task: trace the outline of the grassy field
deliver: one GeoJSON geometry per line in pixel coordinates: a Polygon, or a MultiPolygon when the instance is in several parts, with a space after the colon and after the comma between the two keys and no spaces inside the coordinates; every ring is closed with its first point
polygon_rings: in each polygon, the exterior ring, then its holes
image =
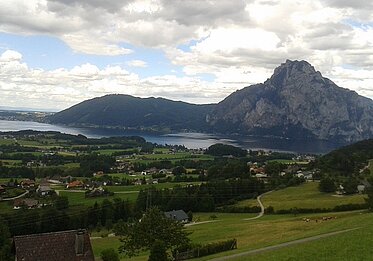
{"type": "Polygon", "coordinates": [[[370,168],[370,173],[373,174],[373,160],[370,160],[369,166],[370,168]]]}
{"type": "Polygon", "coordinates": [[[9,213],[13,211],[13,202],[11,201],[3,201],[1,202],[0,203],[0,213],[9,213]]]}
{"type": "Polygon", "coordinates": [[[235,205],[235,206],[240,207],[248,207],[259,206],[259,205],[256,199],[250,199],[246,200],[238,201],[235,205]]]}
{"type": "Polygon", "coordinates": [[[266,162],[276,162],[284,164],[296,164],[305,165],[309,163],[308,161],[298,161],[294,160],[280,159],[272,159],[274,160],[269,160],[266,162]]]}
{"type": "Polygon", "coordinates": [[[22,164],[22,161],[20,160],[7,160],[1,159],[3,160],[0,160],[0,162],[2,162],[3,165],[9,167],[13,167],[18,166],[22,164]]]}
{"type": "Polygon", "coordinates": [[[62,191],[58,193],[62,196],[67,196],[69,200],[69,205],[72,206],[76,206],[80,205],[87,206],[91,206],[95,204],[95,201],[99,203],[106,199],[112,200],[115,198],[127,199],[130,201],[134,202],[137,198],[138,193],[134,192],[135,193],[116,193],[112,196],[105,197],[85,198],[85,194],[84,191],[80,192],[62,191]]]}
{"type": "Polygon", "coordinates": [[[130,149],[104,149],[93,151],[96,152],[99,154],[104,155],[111,155],[116,152],[131,151],[135,149],[132,148],[130,149]]]}
{"type": "Polygon", "coordinates": [[[120,178],[120,179],[123,178],[131,180],[134,179],[142,178],[145,176],[140,174],[142,173],[139,173],[135,175],[131,176],[125,173],[109,173],[111,174],[107,174],[110,176],[120,178]]]}
{"type": "Polygon", "coordinates": [[[345,260],[352,261],[369,260],[373,255],[373,251],[372,247],[373,241],[373,231],[371,227],[368,226],[362,229],[331,237],[318,240],[318,241],[306,243],[274,251],[271,251],[264,254],[234,260],[238,261],[239,260],[243,261],[250,260],[256,261],[279,260],[300,260],[311,261],[315,260],[326,261],[336,261],[345,260]]]}
{"type": "Polygon", "coordinates": [[[132,158],[126,159],[126,161],[133,162],[135,162],[145,164],[152,162],[157,161],[167,160],[173,162],[181,160],[213,160],[213,157],[209,155],[201,154],[192,154],[188,152],[179,152],[174,154],[170,154],[162,153],[156,154],[138,155],[132,158]]]}
{"type": "Polygon", "coordinates": [[[0,178],[0,183],[4,183],[3,182],[5,183],[10,181],[10,178],[0,178]]]}
{"type": "MultiPolygon", "coordinates": [[[[329,215],[338,218],[332,220],[315,222],[316,219],[320,220],[324,215],[318,214],[302,215],[295,217],[291,215],[268,215],[256,220],[245,220],[245,218],[252,217],[252,214],[239,214],[213,213],[195,214],[195,217],[201,220],[211,220],[210,215],[215,215],[218,217],[212,222],[188,227],[186,231],[193,232],[190,236],[192,242],[204,244],[210,242],[236,238],[238,243],[238,249],[192,260],[208,260],[214,257],[224,256],[264,247],[279,244],[285,242],[349,228],[362,227],[373,227],[373,213],[347,212],[344,213],[330,213],[329,215]],[[303,217],[311,218],[311,222],[307,223],[303,221],[303,217]]],[[[337,251],[349,244],[358,247],[360,241],[359,236],[363,236],[362,239],[369,238],[370,247],[373,240],[372,234],[373,228],[368,232],[364,231],[363,235],[357,231],[348,233],[357,233],[355,241],[351,243],[347,242],[348,238],[343,239],[346,235],[341,234],[330,239],[322,239],[325,240],[340,240],[345,245],[338,246],[337,251]]],[[[111,247],[117,248],[120,244],[119,239],[115,237],[92,240],[93,249],[97,256],[104,248],[111,247]]],[[[267,254],[259,257],[264,259],[250,259],[247,257],[236,260],[321,260],[319,259],[309,259],[297,258],[290,248],[279,251],[284,255],[284,259],[277,259],[277,254],[271,255],[267,259],[267,254]],[[289,254],[292,258],[288,259],[289,254]]],[[[144,253],[135,260],[147,260],[147,254],[144,253]]],[[[329,250],[334,249],[332,241],[329,247],[324,249],[325,253],[329,250]]],[[[318,250],[313,251],[313,257],[317,256],[318,250]]],[[[364,242],[367,252],[369,244],[364,242]]],[[[354,260],[368,260],[361,257],[354,260]]],[[[365,257],[373,256],[365,252],[365,257]]],[[[312,253],[312,247],[306,247],[312,253]]],[[[307,244],[317,244],[317,242],[312,242],[307,244]]],[[[332,259],[335,260],[346,260],[344,259],[332,259]]],[[[318,245],[322,248],[322,243],[318,245]]],[[[297,252],[301,253],[302,249],[297,252]]]]}
{"type": "Polygon", "coordinates": [[[0,138],[0,145],[8,145],[13,144],[16,142],[12,139],[8,139],[0,138]]]}
{"type": "Polygon", "coordinates": [[[278,260],[300,260],[311,261],[315,260],[326,261],[334,261],[347,260],[351,261],[370,260],[373,255],[373,223],[372,214],[365,214],[360,217],[356,217],[356,225],[359,229],[330,237],[321,239],[311,242],[305,243],[267,252],[262,254],[249,257],[245,257],[234,259],[236,261],[253,260],[257,261],[278,260]]]}
{"type": "Polygon", "coordinates": [[[190,184],[201,184],[201,182],[179,182],[175,183],[162,183],[151,185],[144,185],[124,186],[106,186],[106,188],[110,191],[114,192],[133,191],[138,191],[142,189],[143,190],[150,187],[154,187],[158,189],[171,188],[172,188],[179,185],[182,186],[186,186],[190,184]]]}
{"type": "Polygon", "coordinates": [[[265,207],[272,206],[275,210],[286,209],[295,208],[293,207],[302,208],[332,208],[338,205],[354,203],[364,203],[364,195],[335,196],[335,195],[328,193],[323,193],[318,190],[318,182],[308,182],[298,186],[294,187],[290,187],[281,190],[275,191],[267,195],[263,196],[262,201],[265,207]]]}

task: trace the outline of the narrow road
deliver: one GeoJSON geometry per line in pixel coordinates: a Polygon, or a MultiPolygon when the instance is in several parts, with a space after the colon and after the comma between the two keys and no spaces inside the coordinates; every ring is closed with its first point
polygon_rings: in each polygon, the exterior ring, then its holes
{"type": "Polygon", "coordinates": [[[273,192],[273,190],[262,194],[257,197],[257,201],[261,209],[260,213],[256,216],[251,218],[242,219],[245,220],[254,220],[260,218],[264,215],[265,208],[262,202],[261,201],[262,196],[266,195],[272,192],[273,192]]]}
{"type": "Polygon", "coordinates": [[[217,258],[211,259],[209,260],[212,261],[224,261],[242,257],[254,255],[264,253],[270,251],[279,249],[298,244],[310,242],[340,234],[352,231],[359,229],[361,229],[361,227],[357,227],[359,228],[354,228],[342,230],[324,234],[319,235],[305,238],[297,240],[287,242],[275,245],[257,249],[244,252],[232,255],[217,258]]]}
{"type": "MultiPolygon", "coordinates": [[[[56,194],[59,195],[61,191],[62,192],[69,192],[80,193],[84,193],[87,191],[85,190],[55,190],[56,194]]],[[[116,191],[118,192],[114,192],[114,194],[126,194],[139,193],[139,191],[116,191]]]]}
{"type": "Polygon", "coordinates": [[[1,201],[9,201],[17,199],[22,197],[28,194],[29,192],[27,189],[25,192],[15,197],[11,198],[7,198],[0,200],[1,201]]]}

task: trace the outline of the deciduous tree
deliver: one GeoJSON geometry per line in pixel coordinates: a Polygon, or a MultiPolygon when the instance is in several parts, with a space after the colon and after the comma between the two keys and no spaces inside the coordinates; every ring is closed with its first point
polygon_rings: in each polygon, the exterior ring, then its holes
{"type": "Polygon", "coordinates": [[[116,226],[116,234],[121,236],[122,245],[120,246],[119,251],[130,257],[136,255],[141,251],[150,250],[156,241],[162,241],[166,249],[173,249],[181,245],[189,243],[188,234],[184,229],[183,224],[171,219],[167,218],[162,211],[161,211],[156,207],[152,207],[146,211],[141,219],[133,223],[125,223],[116,226]]]}

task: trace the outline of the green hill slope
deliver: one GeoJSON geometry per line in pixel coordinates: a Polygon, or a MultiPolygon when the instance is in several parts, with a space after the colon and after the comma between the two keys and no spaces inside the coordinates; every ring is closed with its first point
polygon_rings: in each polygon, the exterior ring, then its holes
{"type": "Polygon", "coordinates": [[[53,115],[48,118],[49,123],[59,123],[73,125],[117,126],[139,129],[146,128],[152,128],[158,130],[166,129],[177,130],[188,130],[203,131],[206,127],[205,116],[211,110],[214,105],[198,105],[177,101],[173,101],[161,98],[139,98],[127,95],[107,95],[100,97],[85,101],[53,115]]]}

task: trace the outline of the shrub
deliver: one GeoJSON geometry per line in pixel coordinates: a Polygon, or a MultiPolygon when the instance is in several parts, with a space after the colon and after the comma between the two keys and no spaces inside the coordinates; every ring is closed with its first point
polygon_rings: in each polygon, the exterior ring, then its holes
{"type": "Polygon", "coordinates": [[[108,248],[110,249],[104,249],[101,253],[101,257],[102,261],[120,261],[118,253],[112,248],[108,248]]]}
{"type": "Polygon", "coordinates": [[[226,213],[259,213],[261,210],[261,208],[257,206],[251,206],[253,207],[247,206],[242,207],[234,206],[224,206],[220,208],[217,210],[226,213]]]}
{"type": "Polygon", "coordinates": [[[236,239],[231,239],[229,240],[211,243],[201,246],[199,248],[192,250],[194,251],[196,255],[194,256],[199,257],[200,257],[209,255],[234,249],[235,247],[236,249],[236,239]]]}
{"type": "Polygon", "coordinates": [[[271,206],[267,206],[269,207],[265,208],[265,212],[264,210],[265,214],[273,214],[274,212],[274,208],[271,206]]]}

